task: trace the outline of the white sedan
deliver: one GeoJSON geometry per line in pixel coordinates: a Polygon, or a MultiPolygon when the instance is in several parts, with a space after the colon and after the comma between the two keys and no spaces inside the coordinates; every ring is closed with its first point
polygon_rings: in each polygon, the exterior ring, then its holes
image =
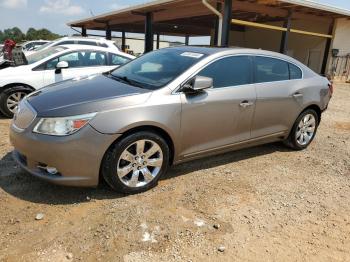
{"type": "Polygon", "coordinates": [[[60,38],[48,43],[41,46],[33,50],[24,52],[26,56],[28,56],[38,51],[39,51],[52,47],[66,45],[86,45],[96,47],[100,47],[109,48],[110,50],[119,51],[119,49],[114,41],[99,37],[85,37],[73,36],[71,37],[66,37],[60,38]]]}
{"type": "Polygon", "coordinates": [[[107,48],[77,45],[67,45],[65,46],[59,46],[51,47],[33,54],[27,57],[27,65],[7,68],[0,70],[0,110],[6,117],[12,117],[16,109],[19,102],[28,94],[36,90],[51,84],[77,77],[85,76],[93,74],[106,72],[126,63],[135,58],[134,56],[118,51],[113,51],[107,48]]]}

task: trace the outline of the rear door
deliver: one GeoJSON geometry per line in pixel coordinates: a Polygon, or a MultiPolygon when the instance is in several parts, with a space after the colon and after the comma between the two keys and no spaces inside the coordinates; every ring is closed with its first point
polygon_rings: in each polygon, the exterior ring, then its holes
{"type": "Polygon", "coordinates": [[[253,121],[252,130],[252,138],[256,138],[266,136],[282,133],[288,131],[291,127],[301,109],[302,91],[298,90],[301,88],[300,82],[302,77],[302,71],[296,66],[291,64],[286,61],[272,57],[256,56],[254,60],[256,91],[257,95],[256,108],[253,121]]]}
{"type": "Polygon", "coordinates": [[[182,106],[181,128],[182,144],[181,154],[185,157],[190,157],[193,155],[204,153],[209,150],[227,147],[232,144],[250,139],[251,125],[254,109],[256,97],[255,89],[252,83],[252,65],[250,56],[230,56],[218,60],[212,63],[196,74],[202,76],[211,77],[214,81],[213,88],[205,90],[204,92],[192,95],[183,93],[181,94],[182,106]]]}

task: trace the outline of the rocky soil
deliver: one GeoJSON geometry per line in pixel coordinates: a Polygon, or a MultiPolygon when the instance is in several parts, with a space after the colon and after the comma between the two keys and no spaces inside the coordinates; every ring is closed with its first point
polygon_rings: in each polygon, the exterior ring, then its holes
{"type": "Polygon", "coordinates": [[[127,196],[114,193],[104,186],[94,189],[67,188],[51,185],[34,178],[19,169],[12,160],[10,154],[12,148],[8,140],[9,120],[0,119],[0,261],[204,261],[350,261],[350,85],[337,85],[329,109],[324,115],[316,139],[307,150],[300,152],[291,151],[278,143],[242,150],[173,167],[154,189],[143,194],[127,196]]]}

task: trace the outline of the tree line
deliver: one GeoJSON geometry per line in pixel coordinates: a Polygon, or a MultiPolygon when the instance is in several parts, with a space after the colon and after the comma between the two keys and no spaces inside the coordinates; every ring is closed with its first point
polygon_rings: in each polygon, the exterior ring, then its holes
{"type": "Polygon", "coordinates": [[[60,35],[53,33],[49,30],[44,28],[42,29],[37,30],[33,28],[29,28],[27,32],[23,33],[18,27],[12,27],[14,28],[5,29],[4,31],[0,30],[0,43],[4,42],[7,39],[11,39],[17,42],[18,43],[23,41],[38,40],[54,40],[61,37],[60,35]]]}

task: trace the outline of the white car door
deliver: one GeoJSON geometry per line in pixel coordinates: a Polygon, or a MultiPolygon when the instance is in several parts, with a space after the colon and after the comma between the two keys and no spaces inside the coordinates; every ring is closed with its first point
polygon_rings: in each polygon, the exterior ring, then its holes
{"type": "Polygon", "coordinates": [[[107,65],[108,63],[107,56],[105,52],[84,50],[82,51],[73,51],[60,57],[51,60],[47,62],[44,77],[45,86],[62,81],[74,78],[108,71],[111,68],[107,65]],[[68,63],[69,67],[65,69],[56,69],[57,62],[65,61],[68,63]]]}

